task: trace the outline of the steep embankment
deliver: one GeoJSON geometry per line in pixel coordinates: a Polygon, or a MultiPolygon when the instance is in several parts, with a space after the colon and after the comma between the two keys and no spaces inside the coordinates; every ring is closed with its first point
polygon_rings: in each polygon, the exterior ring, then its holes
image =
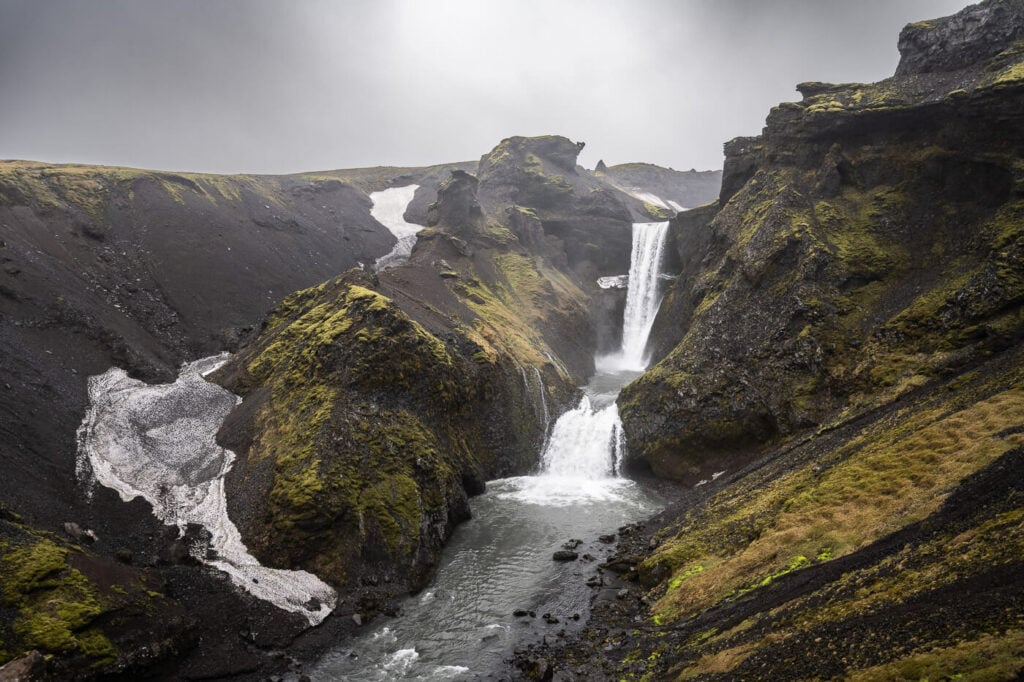
{"type": "MultiPolygon", "coordinates": [[[[227,483],[229,512],[256,554],[277,568],[309,567],[344,588],[339,612],[369,614],[426,578],[442,543],[484,478],[525,470],[534,465],[549,413],[572,400],[575,385],[591,372],[596,332],[615,315],[618,292],[607,292],[599,305],[596,278],[627,271],[631,220],[650,218],[645,205],[574,164],[580,146],[560,137],[508,139],[481,161],[417,169],[373,168],[278,176],[219,176],[18,162],[0,162],[0,368],[2,372],[0,462],[7,482],[0,494],[0,662],[37,648],[49,657],[25,661],[61,678],[148,670],[175,677],[200,678],[285,670],[289,663],[266,652],[306,645],[293,639],[307,622],[231,588],[220,573],[198,565],[193,556],[215,563],[207,532],[193,524],[180,539],[176,528],[163,528],[141,499],[127,504],[101,485],[89,497],[75,477],[76,431],[87,408],[87,378],[117,366],[144,380],[169,380],[183,360],[248,346],[222,377],[247,398],[221,435],[243,458],[227,483]],[[428,225],[409,264],[374,275],[346,271],[390,252],[396,238],[370,215],[371,193],[418,184],[403,219],[428,225]],[[260,332],[254,331],[267,311],[280,303],[260,332]]],[[[354,620],[334,618],[320,627],[324,638],[338,637],[354,620]]],[[[145,421],[164,434],[158,408],[145,421]]],[[[138,433],[138,443],[160,434],[138,433]]]]}
{"type": "Polygon", "coordinates": [[[621,393],[622,417],[635,465],[699,486],[680,504],[625,541],[611,566],[636,583],[618,601],[603,606],[585,638],[550,659],[597,679],[933,679],[974,675],[976,679],[1014,679],[1024,666],[1024,537],[1022,533],[1024,432],[1024,165],[1024,2],[985,2],[946,19],[909,25],[900,37],[902,62],[894,78],[871,85],[802,84],[803,101],[774,108],[762,136],[729,142],[721,203],[679,217],[672,223],[684,268],[663,306],[655,333],[663,360],[621,393]]]}

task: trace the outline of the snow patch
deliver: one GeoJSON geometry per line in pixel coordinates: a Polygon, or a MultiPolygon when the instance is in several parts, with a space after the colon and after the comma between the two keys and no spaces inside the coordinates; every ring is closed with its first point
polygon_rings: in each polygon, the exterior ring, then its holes
{"type": "Polygon", "coordinates": [[[372,217],[385,226],[398,240],[391,252],[377,259],[374,270],[379,271],[399,265],[409,259],[416,240],[416,234],[423,229],[422,225],[406,222],[404,215],[420,186],[413,184],[408,186],[392,188],[378,192],[371,193],[369,197],[373,203],[371,210],[372,217]]]}
{"type": "Polygon", "coordinates": [[[176,525],[183,532],[188,524],[201,524],[211,533],[210,552],[198,558],[228,574],[236,586],[287,611],[304,615],[312,626],[320,623],[334,608],[337,596],[333,589],[309,572],[267,568],[248,552],[235,525],[228,517],[224,479],[235,459],[234,453],[217,445],[214,438],[224,420],[241,399],[220,386],[206,381],[204,377],[222,365],[231,356],[223,354],[184,364],[175,383],[152,385],[130,378],[123,369],[114,368],[88,379],[89,406],[79,430],[76,472],[80,480],[90,485],[97,482],[116,491],[125,502],[140,496],[152,505],[154,514],[166,525],[176,525]]]}

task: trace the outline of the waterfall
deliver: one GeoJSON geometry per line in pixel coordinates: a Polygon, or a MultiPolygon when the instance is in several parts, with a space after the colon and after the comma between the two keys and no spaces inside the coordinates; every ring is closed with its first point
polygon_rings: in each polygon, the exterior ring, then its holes
{"type": "Polygon", "coordinates": [[[593,479],[614,475],[618,433],[621,427],[615,403],[600,409],[594,409],[589,396],[584,395],[577,407],[565,413],[556,421],[543,454],[543,470],[547,475],[593,479]]]}
{"type": "Polygon", "coordinates": [[[625,367],[641,370],[646,367],[645,348],[661,299],[659,288],[659,278],[668,222],[634,224],[630,267],[628,280],[627,297],[623,325],[621,359],[625,367]]]}
{"type": "Polygon", "coordinates": [[[668,223],[634,223],[626,306],[623,324],[622,351],[611,358],[598,358],[598,372],[584,391],[584,395],[576,408],[565,413],[555,422],[543,451],[542,459],[543,473],[547,476],[590,480],[613,477],[621,474],[624,447],[622,428],[615,400],[620,388],[646,368],[645,346],[660,303],[659,276],[668,223]]]}

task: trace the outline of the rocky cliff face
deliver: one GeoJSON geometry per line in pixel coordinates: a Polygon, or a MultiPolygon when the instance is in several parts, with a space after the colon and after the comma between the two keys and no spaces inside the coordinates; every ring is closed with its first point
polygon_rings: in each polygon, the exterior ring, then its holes
{"type": "MultiPolygon", "coordinates": [[[[840,421],[976,364],[1018,342],[1021,303],[1020,170],[1021,47],[1011,42],[997,54],[954,71],[904,73],[874,85],[803,84],[804,101],[772,110],[763,136],[729,143],[720,210],[680,216],[674,226],[678,244],[702,247],[700,262],[691,253],[659,319],[654,343],[667,357],[622,393],[623,417],[636,459],[647,462],[661,475],[695,481],[754,453],[759,445],[786,439],[810,427],[840,421]]],[[[983,4],[977,21],[1002,14],[983,4]]],[[[949,22],[972,22],[959,14],[949,22]]]]}
{"type": "Polygon", "coordinates": [[[654,342],[662,360],[621,394],[622,417],[635,463],[694,486],[681,501],[623,540],[608,568],[625,573],[621,598],[597,606],[597,618],[568,651],[537,647],[528,662],[547,655],[554,668],[596,679],[829,679],[1016,678],[1022,672],[1024,607],[1021,470],[1024,460],[1024,309],[1024,137],[1020,135],[1024,96],[1024,27],[1017,2],[985,2],[946,19],[910,25],[900,39],[904,59],[896,77],[873,85],[802,84],[803,101],[773,109],[763,136],[729,142],[720,205],[681,215],[672,222],[683,270],[662,308],[654,342]]]}
{"type": "Polygon", "coordinates": [[[0,162],[0,368],[5,376],[0,395],[0,460],[8,483],[0,493],[0,662],[35,648],[47,655],[18,662],[61,677],[113,674],[209,678],[284,671],[288,663],[267,653],[304,644],[293,639],[307,624],[230,587],[215,574],[191,564],[190,548],[204,536],[197,526],[178,539],[176,529],[163,529],[139,499],[125,505],[112,491],[98,487],[90,500],[74,480],[75,432],[87,405],[86,378],[117,365],[146,380],[170,379],[180,362],[226,349],[243,351],[219,376],[246,399],[225,425],[220,439],[241,455],[227,482],[229,513],[256,554],[273,566],[305,566],[343,588],[338,614],[318,628],[326,639],[343,637],[359,616],[389,608],[390,598],[423,583],[453,525],[468,515],[467,496],[481,490],[483,479],[527,471],[536,465],[547,414],[575,402],[577,385],[592,373],[594,349],[622,314],[614,295],[599,303],[596,277],[627,272],[632,220],[652,218],[643,203],[576,165],[580,144],[551,136],[507,139],[479,162],[416,169],[368,168],[276,177],[214,176],[15,162],[0,162]],[[390,251],[395,238],[370,216],[369,192],[419,184],[405,219],[427,225],[408,264],[373,275],[355,269],[390,251]],[[160,629],[139,625],[155,618],[160,629]]]}

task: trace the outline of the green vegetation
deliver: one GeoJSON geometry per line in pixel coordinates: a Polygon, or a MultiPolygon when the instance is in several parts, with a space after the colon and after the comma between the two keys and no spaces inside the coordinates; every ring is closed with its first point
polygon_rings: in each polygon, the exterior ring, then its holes
{"type": "Polygon", "coordinates": [[[821,463],[790,471],[765,486],[721,496],[641,566],[642,571],[664,564],[675,569],[666,594],[653,609],[666,623],[691,615],[729,596],[769,585],[775,578],[812,563],[806,556],[837,558],[935,512],[951,486],[1024,441],[1024,436],[999,436],[1006,427],[1024,423],[1024,390],[1010,389],[950,414],[948,405],[897,414],[887,425],[880,425],[847,442],[829,457],[835,462],[822,475],[814,471],[821,463]],[[694,561],[705,567],[696,575],[690,574],[694,561]]]}
{"type": "Polygon", "coordinates": [[[1014,629],[1002,634],[987,634],[977,638],[965,639],[959,643],[949,646],[937,647],[931,650],[911,655],[895,661],[853,673],[849,678],[852,682],[918,682],[922,680],[1007,680],[1016,678],[1024,668],[1024,630],[1014,629]]]}
{"type": "Polygon", "coordinates": [[[466,468],[474,466],[475,458],[455,423],[462,419],[469,400],[465,361],[449,352],[447,345],[401,311],[386,297],[368,287],[363,276],[354,273],[288,297],[271,316],[263,339],[244,359],[243,390],[265,387],[270,392],[256,420],[258,434],[248,456],[255,463],[270,458],[274,473],[268,500],[272,532],[263,538],[265,547],[293,563],[300,562],[341,584],[350,579],[354,562],[384,559],[407,568],[415,561],[422,542],[440,543],[431,529],[438,520],[445,524],[452,507],[464,505],[461,478],[466,468]],[[322,519],[333,519],[333,528],[323,525],[322,519]]]}
{"type": "Polygon", "coordinates": [[[92,665],[100,666],[113,660],[117,651],[104,633],[92,625],[93,621],[105,611],[106,607],[94,584],[68,562],[71,549],[43,536],[30,536],[20,544],[0,543],[0,562],[5,567],[0,576],[0,606],[16,613],[11,630],[12,639],[6,641],[7,650],[0,653],[0,664],[24,651],[35,649],[50,653],[75,652],[90,659],[92,665]]]}

